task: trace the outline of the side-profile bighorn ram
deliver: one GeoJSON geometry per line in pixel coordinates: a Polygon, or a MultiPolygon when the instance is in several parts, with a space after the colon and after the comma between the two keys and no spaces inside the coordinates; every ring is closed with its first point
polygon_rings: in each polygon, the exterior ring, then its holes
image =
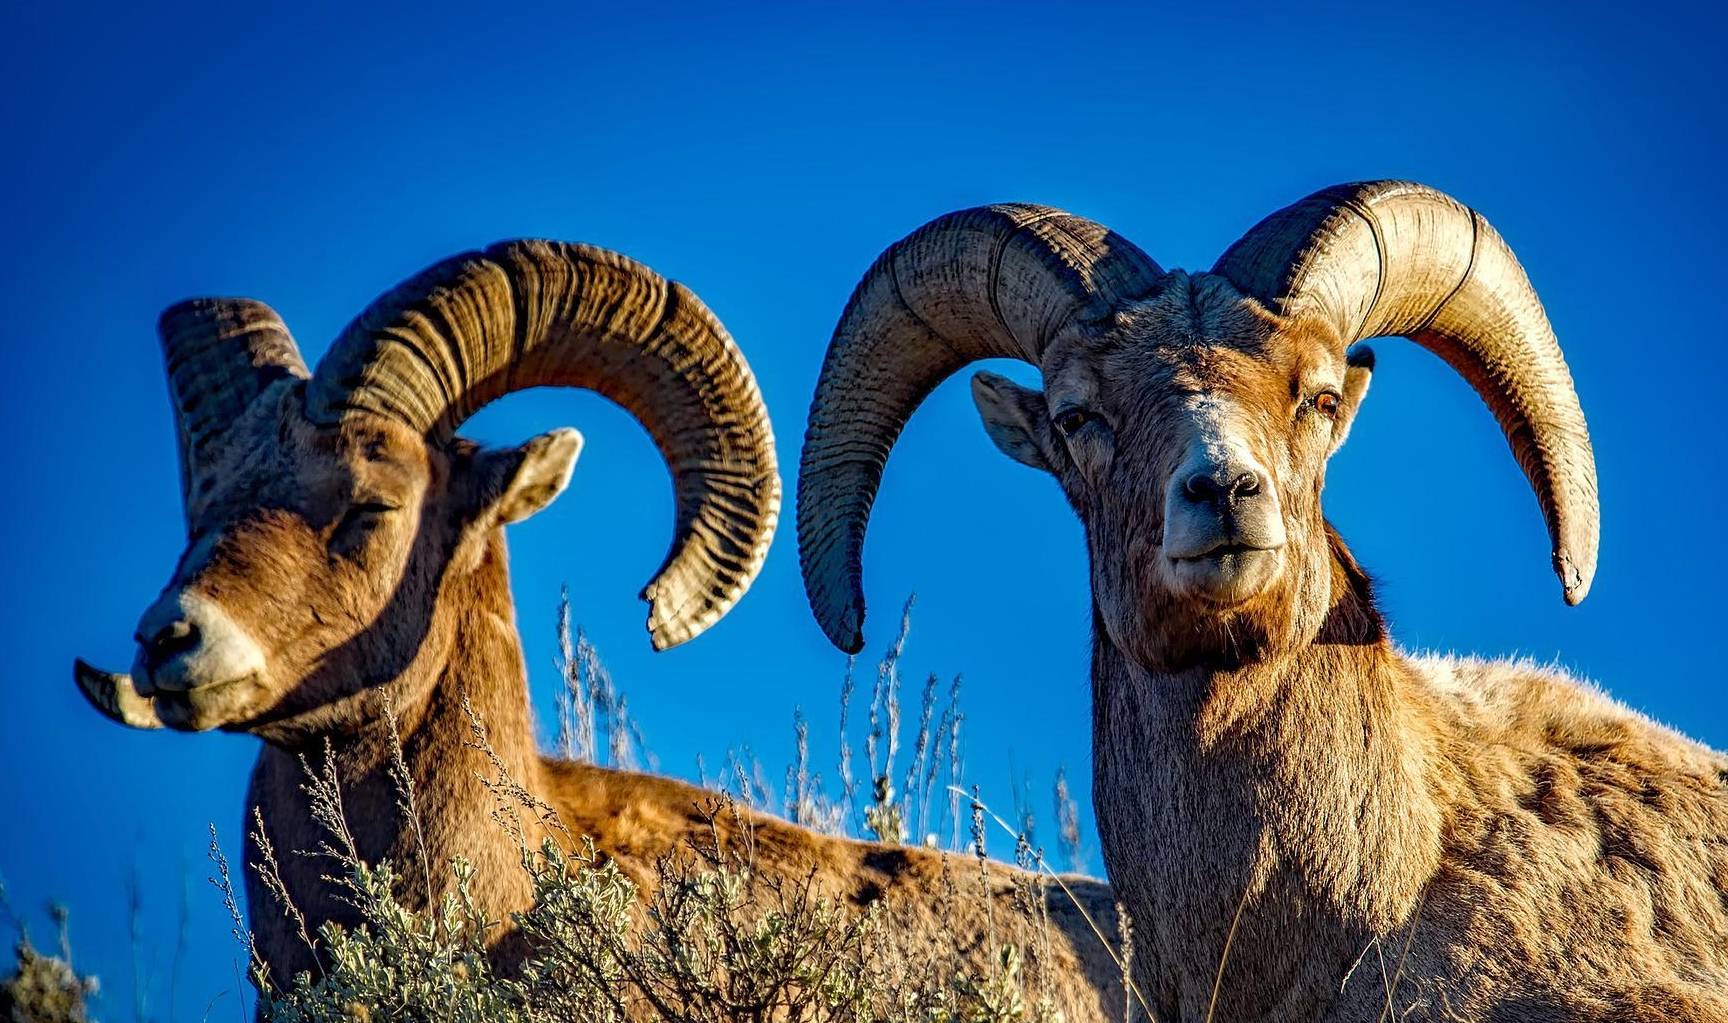
{"type": "Polygon", "coordinates": [[[1166,272],[1120,235],[1054,208],[1008,204],[944,215],[888,249],[863,278],[837,328],[815,392],[799,474],[798,528],[804,577],[816,619],[839,647],[861,645],[860,548],[885,459],[908,416],[935,384],[976,358],[1019,357],[1042,370],[1042,393],[981,372],[972,390],[991,440],[1011,458],[1054,475],[1085,528],[1093,600],[1094,800],[1109,877],[1135,920],[1137,977],[1159,1020],[1728,1020],[1728,758],[1654,723],[1557,671],[1522,663],[1407,656],[1390,642],[1366,577],[1320,510],[1326,462],[1348,433],[1374,364],[1361,339],[1401,334],[1432,350],[1471,384],[1498,420],[1542,507],[1566,601],[1578,603],[1590,587],[1599,542],[1596,475],[1584,417],[1546,315],[1513,253],[1480,214],[1420,184],[1381,182],[1327,188],[1261,221],[1206,273],[1166,272]]]}
{"type": "MultiPolygon", "coordinates": [[[[508,774],[637,879],[706,829],[703,790],[671,780],[541,757],[535,748],[523,656],[508,584],[503,526],[534,514],[566,487],[580,443],[575,431],[557,429],[510,450],[484,450],[454,433],[480,407],[517,389],[548,385],[593,389],[627,409],[648,429],[671,470],[676,498],[671,554],[645,591],[651,640],[660,649],[691,639],[733,606],[761,567],[781,498],[768,416],[744,357],[694,293],[623,256],[591,247],[526,240],[444,260],[380,298],[348,327],[310,375],[280,318],[255,300],[201,299],[169,308],[160,325],[178,431],[188,545],[161,596],[142,614],[130,676],[76,666],[79,687],[108,716],[132,727],[244,731],[263,739],[248,795],[275,850],[315,849],[323,838],[303,792],[302,753],[318,763],[328,742],[360,855],[396,864],[407,906],[442,898],[456,855],[476,865],[475,897],[492,920],[532,902],[516,839],[489,816],[495,802],[479,779],[508,774]],[[389,770],[391,707],[422,818],[426,853],[401,819],[389,770]],[[481,718],[499,764],[473,745],[469,708],[481,718]]],[[[957,900],[950,915],[937,920],[938,892],[949,883],[937,854],[829,837],[762,815],[748,814],[757,869],[815,879],[834,898],[886,899],[895,918],[980,962],[989,961],[984,899],[957,900]]],[[[1053,995],[1071,1019],[1102,1019],[1116,967],[1059,894],[1049,903],[1057,926],[1047,964],[1053,995]]],[[[249,869],[250,920],[277,983],[312,965],[309,950],[249,869]]],[[[282,855],[285,886],[311,927],[354,919],[312,857],[282,855]]],[[[1077,885],[1088,910],[1108,918],[1112,895],[1096,881],[1077,885]]],[[[1020,874],[993,865],[988,882],[1007,907],[1020,874]]],[[[508,968],[523,952],[504,941],[497,953],[508,968]]]]}

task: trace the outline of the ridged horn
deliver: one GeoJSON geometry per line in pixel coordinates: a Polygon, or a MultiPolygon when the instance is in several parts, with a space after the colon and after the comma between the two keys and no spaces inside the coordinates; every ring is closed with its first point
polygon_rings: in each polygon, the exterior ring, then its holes
{"type": "Polygon", "coordinates": [[[306,378],[307,370],[292,337],[278,315],[265,303],[243,298],[197,298],[173,305],[161,315],[158,325],[176,423],[184,508],[190,530],[199,504],[214,482],[211,475],[222,436],[230,424],[271,384],[286,377],[306,378]]]}
{"type": "Polygon", "coordinates": [[[1396,335],[1410,338],[1441,357],[1469,382],[1496,417],[1539,501],[1552,542],[1553,564],[1569,604],[1577,604],[1588,593],[1596,565],[1599,531],[1596,472],[1585,419],[1555,335],[1524,270],[1506,243],[1480,214],[1433,188],[1406,182],[1386,181],[1342,185],[1320,191],[1264,219],[1226,252],[1213,270],[1286,317],[1319,319],[1333,328],[1345,346],[1371,336],[1396,335]]]}
{"type": "Polygon", "coordinates": [[[862,649],[863,598],[861,551],[871,509],[889,452],[912,412],[937,384],[972,360],[1009,356],[1038,364],[1048,343],[1065,327],[1106,318],[1120,304],[1147,294],[1163,274],[1158,265],[1124,238],[1091,221],[1040,205],[1005,204],[953,212],[927,224],[883,252],[856,287],[830,342],[812,402],[799,470],[797,522],[802,578],[815,617],[833,644],[852,654],[862,649]]]}
{"type": "Polygon", "coordinates": [[[656,650],[682,643],[718,620],[743,595],[764,560],[778,515],[780,491],[768,414],[747,363],[720,323],[691,291],[625,256],[596,247],[532,240],[507,242],[442,261],[379,298],[348,327],[317,366],[308,394],[308,412],[322,422],[360,413],[394,417],[442,444],[480,407],[513,391],[541,385],[592,389],[628,410],[649,431],[672,473],[675,496],[674,538],[666,559],[641,596],[651,603],[647,627],[656,650]]]}

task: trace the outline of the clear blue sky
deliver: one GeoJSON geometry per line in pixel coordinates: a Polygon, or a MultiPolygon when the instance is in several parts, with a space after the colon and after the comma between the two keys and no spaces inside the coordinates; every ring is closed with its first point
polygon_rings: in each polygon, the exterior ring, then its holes
{"type": "MultiPolygon", "coordinates": [[[[1515,247],[1549,308],[1594,430],[1605,512],[1601,572],[1584,607],[1562,607],[1537,509],[1489,417],[1463,383],[1415,345],[1386,340],[1369,405],[1331,475],[1328,511],[1371,571],[1405,645],[1560,660],[1648,713],[1728,748],[1720,643],[1721,619],[1724,383],[1721,23],[1716,13],[1648,3],[1546,14],[1502,2],[1476,7],[1280,5],[1281,14],[1213,4],[1027,7],[1001,1],[929,11],[925,5],[681,10],[652,5],[417,4],[392,13],[258,13],[248,4],[171,11],[9,3],[0,14],[1,334],[9,383],[0,411],[13,450],[0,509],[0,634],[7,657],[0,868],[20,906],[67,899],[80,954],[105,976],[110,1019],[130,1015],[124,886],[138,867],[156,972],[164,971],[182,870],[193,880],[193,949],[178,1008],[193,1017],[229,980],[230,949],[202,855],[208,821],[235,847],[252,739],[124,732],[85,708],[69,680],[74,655],[124,667],[135,619],[169,573],[182,537],[169,408],[152,324],[161,307],[191,294],[251,294],[281,310],[311,361],[374,294],[438,257],[504,237],[531,235],[593,242],[625,251],[693,287],[728,325],[752,361],[775,417],[784,464],[792,467],[823,345],[853,284],[882,247],[941,212],[999,199],[1056,204],[1113,225],[1168,266],[1202,268],[1259,216],[1326,183],[1397,175],[1435,184],[1483,210],[1515,247]]],[[[899,601],[920,594],[908,669],[966,673],[969,774],[1006,805],[1011,769],[1031,777],[1046,820],[1049,776],[1064,763],[1086,793],[1088,614],[1080,531],[1052,484],[993,452],[957,379],[919,412],[890,465],[867,551],[872,655],[888,641],[899,601]]],[[[750,595],[707,637],[665,655],[650,654],[634,594],[664,553],[670,509],[664,473],[643,431],[597,398],[539,391],[488,409],[467,432],[503,444],[567,423],[589,438],[572,487],[548,512],[511,531],[514,583],[540,706],[550,707],[553,603],[564,581],[667,771],[692,776],[696,757],[749,743],[775,774],[789,753],[793,704],[805,705],[827,768],[843,661],[806,613],[789,524],[750,595]]]]}

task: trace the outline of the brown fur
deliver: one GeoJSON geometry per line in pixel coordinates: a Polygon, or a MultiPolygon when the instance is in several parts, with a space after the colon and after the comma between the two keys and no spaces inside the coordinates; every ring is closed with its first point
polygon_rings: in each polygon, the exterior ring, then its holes
{"type": "Polygon", "coordinates": [[[1108,873],[1135,920],[1140,982],[1162,1023],[1205,1020],[1225,942],[1240,914],[1217,1000],[1216,1020],[1728,1020],[1728,758],[1644,719],[1563,673],[1526,664],[1410,657],[1389,643],[1365,577],[1320,513],[1325,461],[1347,430],[1366,377],[1347,379],[1341,344],[1307,324],[1278,321],[1219,277],[1173,274],[1163,290],[1097,334],[1060,337],[1044,357],[1045,394],[986,379],[980,403],[998,445],[1055,474],[1086,527],[1095,604],[1094,667],[1095,802],[1108,873]],[[1161,551],[1163,494],[1184,448],[1194,394],[1234,403],[1236,430],[1274,477],[1288,541],[1266,583],[1227,600],[1202,597],[1174,583],[1161,551]],[[1079,400],[1103,425],[1066,438],[1050,425],[1050,412],[1079,400]],[[1336,420],[1316,416],[1309,396],[1324,388],[1348,397],[1336,420]]]}
{"type": "MultiPolygon", "coordinates": [[[[263,649],[265,670],[209,693],[157,693],[156,708],[172,726],[246,731],[266,740],[251,777],[248,812],[259,812],[289,894],[311,927],[355,917],[322,877],[329,865],[284,851],[316,848],[326,837],[309,812],[302,759],[318,765],[330,746],[348,823],[364,859],[389,859],[401,872],[400,897],[415,908],[451,887],[450,859],[461,855],[477,867],[474,892],[487,915],[501,920],[532,901],[516,838],[489,816],[496,802],[481,780],[502,770],[640,882],[650,879],[657,858],[678,852],[709,827],[700,809],[713,795],[678,781],[544,758],[535,749],[524,663],[509,589],[502,523],[538,510],[563,486],[555,465],[537,464],[529,448],[486,452],[460,440],[445,451],[389,420],[351,420],[338,427],[316,427],[304,415],[302,385],[291,381],[272,386],[234,426],[211,490],[193,511],[194,536],[170,584],[214,602],[263,649]],[[424,824],[425,858],[402,818],[388,768],[391,745],[385,700],[399,718],[401,743],[424,824]],[[472,745],[476,719],[498,761],[472,745]]],[[[975,866],[923,849],[890,847],[818,834],[763,814],[744,813],[737,821],[752,829],[757,870],[799,879],[813,872],[819,889],[859,905],[880,899],[911,942],[930,941],[980,968],[993,961],[975,866]]],[[[1120,1004],[1116,967],[1069,900],[1052,886],[1046,890],[1054,928],[1046,958],[1033,967],[1070,1021],[1098,1020],[1120,1004]]],[[[259,851],[249,842],[247,875],[252,927],[277,984],[313,964],[309,949],[255,874],[259,851]]],[[[1013,905],[1019,871],[991,864],[987,881],[1001,938],[1032,943],[1032,925],[1013,905]]],[[[1071,882],[1086,911],[1112,934],[1114,902],[1106,886],[1078,877],[1071,882]]],[[[525,951],[504,940],[497,955],[508,970],[525,951]]]]}

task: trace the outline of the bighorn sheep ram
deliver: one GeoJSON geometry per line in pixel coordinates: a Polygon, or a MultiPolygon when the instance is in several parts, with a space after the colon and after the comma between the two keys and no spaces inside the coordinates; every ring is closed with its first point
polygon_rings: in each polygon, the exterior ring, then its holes
{"type": "Polygon", "coordinates": [[[1042,393],[981,372],[972,390],[991,440],[1011,458],[1054,475],[1084,526],[1093,596],[1094,800],[1109,877],[1135,921],[1137,978],[1159,1020],[1728,1020],[1728,758],[1647,720],[1563,673],[1522,663],[1408,656],[1391,645],[1365,575],[1320,511],[1325,464],[1346,436],[1373,367],[1361,339],[1400,334],[1428,348],[1465,377],[1497,418],[1544,512],[1566,601],[1578,603],[1590,586],[1599,541],[1595,470],[1584,418],[1550,326],[1518,260],[1480,214],[1423,185],[1381,181],[1325,189],[1259,223],[1206,273],[1167,272],[1118,234],[1052,208],[1008,204],[945,215],[889,248],[863,278],[835,332],[813,400],[799,478],[798,532],[806,587],[819,624],[845,650],[861,645],[860,548],[885,459],[910,413],[937,383],[973,359],[1013,356],[1041,368],[1042,393]]]}
{"type": "MultiPolygon", "coordinates": [[[[142,614],[131,676],[76,665],[79,687],[109,718],[134,727],[248,732],[264,740],[248,793],[276,850],[314,849],[323,835],[309,813],[300,754],[318,761],[328,741],[360,855],[396,864],[404,903],[418,908],[450,886],[449,859],[462,855],[477,867],[475,896],[488,917],[503,920],[532,901],[516,839],[489,817],[493,799],[478,779],[498,772],[472,741],[468,702],[510,776],[639,880],[706,828],[703,790],[671,780],[542,757],[536,752],[522,651],[508,585],[503,525],[531,516],[566,487],[580,443],[574,430],[552,431],[511,450],[484,450],[453,434],[480,407],[517,389],[547,385],[592,389],[618,403],[646,426],[672,471],[675,496],[674,544],[646,591],[652,644],[663,649],[698,635],[737,601],[764,561],[781,498],[768,416],[747,364],[720,324],[691,291],[622,256],[596,248],[534,241],[503,244],[441,262],[380,298],[349,326],[310,375],[280,318],[258,301],[200,299],[169,308],[160,324],[177,428],[189,545],[160,597],[142,614]],[[424,826],[424,856],[396,810],[385,696],[393,707],[424,826]]],[[[937,854],[824,836],[764,815],[749,814],[757,870],[814,879],[833,897],[885,900],[895,919],[980,963],[988,961],[984,899],[958,900],[952,915],[937,920],[945,869],[937,854]]],[[[1116,968],[1060,893],[1049,901],[1057,932],[1045,965],[1056,1003],[1074,1020],[1102,1019],[1116,968]]],[[[249,869],[248,892],[258,946],[279,984],[313,963],[297,933],[249,869]]],[[[320,877],[326,866],[306,856],[280,858],[286,888],[312,928],[355,916],[320,877]]],[[[1094,915],[1109,916],[1113,898],[1102,883],[1080,882],[1080,898],[1094,915]]],[[[992,865],[988,882],[1005,909],[1022,874],[992,865]]],[[[507,940],[495,952],[508,969],[523,953],[507,940]]]]}

